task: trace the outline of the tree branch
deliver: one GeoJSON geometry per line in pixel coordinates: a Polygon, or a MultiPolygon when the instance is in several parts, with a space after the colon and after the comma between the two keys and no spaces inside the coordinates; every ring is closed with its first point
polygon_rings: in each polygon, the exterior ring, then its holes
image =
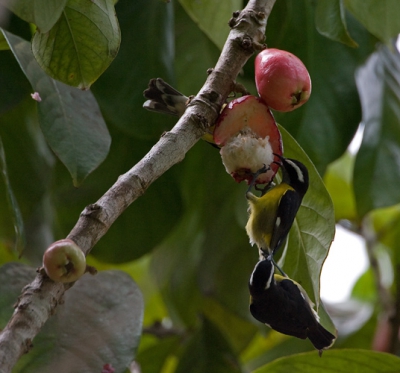
{"type": "MultiPolygon", "coordinates": [[[[87,255],[93,247],[128,206],[144,193],[150,185],[172,166],[184,159],[185,155],[204,133],[206,129],[215,123],[222,106],[230,92],[234,89],[237,75],[254,51],[262,49],[263,45],[266,22],[276,0],[250,0],[244,10],[235,12],[229,23],[231,31],[217,63],[198,94],[193,99],[185,112],[171,131],[165,133],[144,158],[126,173],[120,176],[116,182],[96,203],[85,208],[68,237],[77,243],[87,255]]],[[[33,339],[47,320],[54,312],[58,304],[62,302],[63,294],[71,285],[56,284],[38,272],[34,281],[25,287],[16,304],[14,313],[0,336],[0,373],[9,372],[21,356],[31,348],[33,339]]]]}

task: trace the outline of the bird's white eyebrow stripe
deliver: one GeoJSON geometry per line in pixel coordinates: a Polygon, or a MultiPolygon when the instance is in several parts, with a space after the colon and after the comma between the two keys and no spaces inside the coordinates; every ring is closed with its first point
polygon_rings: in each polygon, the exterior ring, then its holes
{"type": "Polygon", "coordinates": [[[274,271],[272,270],[271,269],[271,273],[269,278],[266,284],[265,289],[265,290],[269,289],[270,286],[274,275],[274,271]]]}
{"type": "Polygon", "coordinates": [[[300,168],[299,168],[297,164],[296,164],[290,160],[286,159],[286,162],[290,164],[295,170],[297,174],[298,178],[301,181],[299,182],[304,182],[304,175],[300,168]]]}

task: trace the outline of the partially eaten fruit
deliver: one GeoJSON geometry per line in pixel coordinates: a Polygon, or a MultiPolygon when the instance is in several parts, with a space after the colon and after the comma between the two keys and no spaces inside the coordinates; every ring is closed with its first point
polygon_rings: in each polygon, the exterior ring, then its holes
{"type": "Polygon", "coordinates": [[[267,172],[258,176],[256,183],[261,184],[269,183],[275,175],[279,167],[277,164],[273,163],[274,159],[273,153],[282,155],[282,145],[281,136],[274,118],[267,105],[258,97],[247,95],[231,101],[224,109],[221,113],[216,124],[214,132],[214,142],[221,147],[220,151],[223,163],[228,173],[238,182],[245,180],[249,183],[252,182],[253,174],[263,167],[264,164],[270,168],[267,172]]]}
{"type": "Polygon", "coordinates": [[[83,252],[76,243],[69,239],[63,239],[53,243],[48,247],[43,256],[43,266],[48,276],[55,282],[73,282],[80,278],[86,272],[86,259],[83,252]]]}
{"type": "Polygon", "coordinates": [[[290,52],[272,48],[262,50],[256,57],[255,62],[255,77],[257,90],[259,95],[267,104],[271,108],[275,110],[284,112],[291,111],[301,106],[309,99],[311,92],[311,80],[307,69],[301,60],[290,52]]]}

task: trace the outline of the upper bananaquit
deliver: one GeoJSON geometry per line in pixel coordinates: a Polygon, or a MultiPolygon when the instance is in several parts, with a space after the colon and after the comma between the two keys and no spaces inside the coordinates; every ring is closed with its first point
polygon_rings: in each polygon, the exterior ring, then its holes
{"type": "Polygon", "coordinates": [[[262,252],[267,252],[273,255],[279,248],[287,237],[303,198],[308,188],[309,180],[308,171],[305,165],[295,159],[290,159],[274,154],[281,159],[282,178],[282,182],[272,187],[264,194],[260,197],[256,196],[248,190],[246,195],[249,205],[249,218],[246,226],[246,230],[252,245],[255,243],[262,252]]]}
{"type": "Polygon", "coordinates": [[[314,306],[304,289],[297,283],[289,278],[274,274],[274,269],[271,258],[269,257],[258,262],[254,269],[249,282],[250,300],[250,311],[253,317],[273,329],[281,333],[297,337],[303,339],[309,338],[312,343],[321,355],[322,351],[328,348],[334,343],[336,336],[331,333],[322,326],[319,322],[319,317],[313,308],[314,306]]]}

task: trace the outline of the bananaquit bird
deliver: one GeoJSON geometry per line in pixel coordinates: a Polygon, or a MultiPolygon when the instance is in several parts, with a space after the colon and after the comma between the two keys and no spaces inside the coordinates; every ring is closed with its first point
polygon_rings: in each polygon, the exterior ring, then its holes
{"type": "MultiPolygon", "coordinates": [[[[249,218],[246,226],[246,230],[252,245],[256,244],[261,252],[268,252],[272,257],[282,244],[287,236],[289,232],[307,189],[309,184],[308,170],[301,162],[274,154],[275,156],[280,157],[282,173],[282,182],[269,189],[259,198],[249,191],[253,185],[251,183],[245,197],[249,203],[249,218]]],[[[265,167],[258,172],[265,172],[265,167]]],[[[257,176],[252,179],[256,180],[257,176]]]]}
{"type": "Polygon", "coordinates": [[[250,298],[250,312],[255,319],[265,324],[271,328],[281,333],[303,339],[308,338],[321,355],[323,350],[328,348],[333,344],[336,337],[323,327],[319,322],[319,317],[313,308],[314,305],[302,287],[294,281],[286,277],[274,274],[274,267],[269,257],[258,262],[254,269],[249,282],[250,298]]]}

